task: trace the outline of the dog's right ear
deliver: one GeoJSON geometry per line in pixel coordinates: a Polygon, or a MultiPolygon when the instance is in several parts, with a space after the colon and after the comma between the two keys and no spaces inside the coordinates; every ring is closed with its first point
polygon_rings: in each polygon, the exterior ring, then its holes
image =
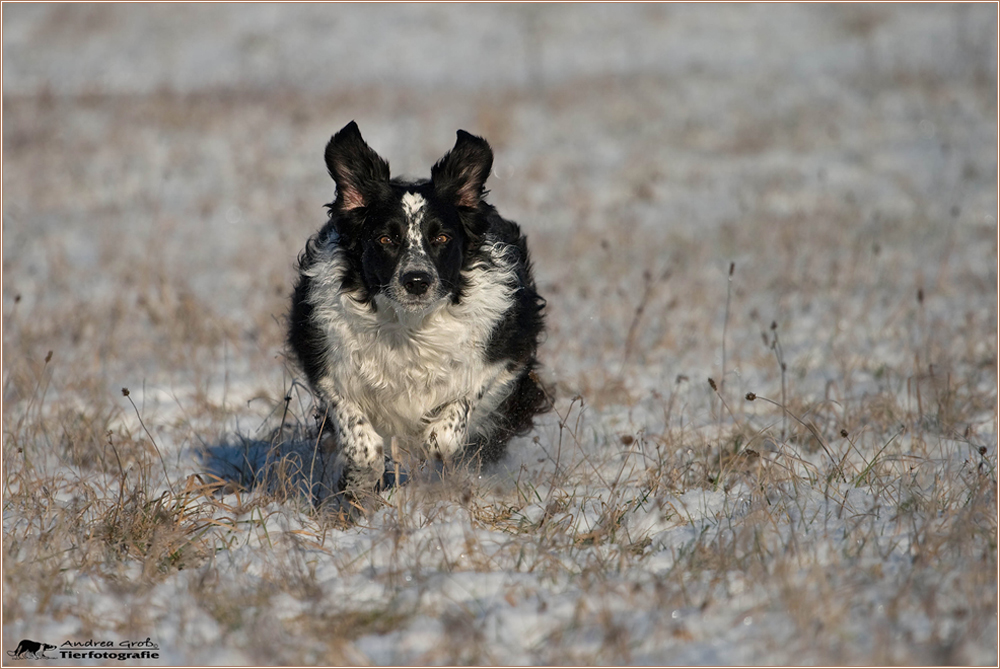
{"type": "Polygon", "coordinates": [[[463,130],[458,130],[456,143],[454,147],[431,168],[431,180],[441,196],[458,206],[469,209],[476,209],[480,204],[485,193],[484,184],[490,173],[493,161],[493,152],[485,139],[473,135],[463,130]]]}
{"type": "Polygon", "coordinates": [[[375,197],[387,186],[390,176],[389,165],[364,142],[356,122],[352,121],[330,139],[325,151],[325,158],[328,170],[337,187],[337,198],[332,207],[341,211],[347,211],[368,206],[375,197]]]}

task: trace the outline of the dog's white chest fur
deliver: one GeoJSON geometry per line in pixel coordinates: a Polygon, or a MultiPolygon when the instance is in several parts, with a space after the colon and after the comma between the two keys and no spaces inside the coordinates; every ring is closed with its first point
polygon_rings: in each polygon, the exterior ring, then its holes
{"type": "Polygon", "coordinates": [[[324,249],[324,257],[310,269],[314,290],[310,296],[316,321],[321,326],[326,346],[325,370],[319,384],[330,397],[345,397],[358,404],[381,436],[419,437],[424,424],[420,420],[444,404],[467,398],[481,398],[470,423],[486,419],[506,394],[513,377],[502,363],[489,363],[486,358],[486,347],[495,326],[510,307],[514,288],[510,282],[510,269],[503,261],[503,248],[492,250],[495,263],[466,270],[468,286],[459,305],[446,301],[420,317],[396,313],[388,301],[376,299],[375,310],[341,289],[346,263],[334,241],[324,249]]]}

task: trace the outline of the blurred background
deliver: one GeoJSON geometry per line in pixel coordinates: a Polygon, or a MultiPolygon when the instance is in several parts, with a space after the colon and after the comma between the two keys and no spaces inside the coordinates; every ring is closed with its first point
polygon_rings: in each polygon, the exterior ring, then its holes
{"type": "Polygon", "coordinates": [[[396,175],[425,176],[461,128],[486,137],[496,150],[491,199],[507,217],[520,221],[532,240],[541,288],[551,301],[550,360],[571,386],[598,391],[623,384],[606,369],[661,365],[651,384],[718,362],[717,348],[696,345],[721,324],[725,269],[735,260],[741,271],[739,317],[755,339],[754,318],[786,324],[819,287],[847,290],[832,301],[857,304],[831,323],[872,311],[874,285],[909,295],[943,280],[940,271],[962,271],[941,259],[946,250],[973,245],[962,265],[973,290],[995,294],[997,17],[995,5],[214,5],[13,5],[3,9],[3,232],[5,343],[35,361],[54,349],[88,366],[109,390],[124,383],[188,381],[220,361],[234,378],[273,383],[296,254],[324,220],[323,205],[335,196],[321,156],[327,138],[353,118],[396,175]],[[892,261],[853,289],[837,277],[869,263],[874,248],[892,261]],[[645,289],[650,306],[640,323],[634,313],[645,289]]]}

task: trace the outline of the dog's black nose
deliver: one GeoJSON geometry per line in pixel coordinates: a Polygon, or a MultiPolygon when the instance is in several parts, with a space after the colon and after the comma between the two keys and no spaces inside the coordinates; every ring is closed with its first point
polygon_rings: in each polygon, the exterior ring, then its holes
{"type": "Polygon", "coordinates": [[[431,275],[425,272],[417,271],[413,271],[402,274],[401,282],[408,293],[415,295],[423,295],[428,289],[432,280],[431,275]]]}

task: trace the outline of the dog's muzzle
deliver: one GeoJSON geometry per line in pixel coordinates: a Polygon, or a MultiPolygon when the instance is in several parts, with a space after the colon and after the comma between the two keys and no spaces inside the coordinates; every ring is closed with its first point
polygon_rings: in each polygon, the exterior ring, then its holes
{"type": "Polygon", "coordinates": [[[400,268],[393,280],[387,296],[406,311],[421,311],[439,299],[441,284],[434,267],[425,256],[414,254],[403,257],[400,268]]]}

